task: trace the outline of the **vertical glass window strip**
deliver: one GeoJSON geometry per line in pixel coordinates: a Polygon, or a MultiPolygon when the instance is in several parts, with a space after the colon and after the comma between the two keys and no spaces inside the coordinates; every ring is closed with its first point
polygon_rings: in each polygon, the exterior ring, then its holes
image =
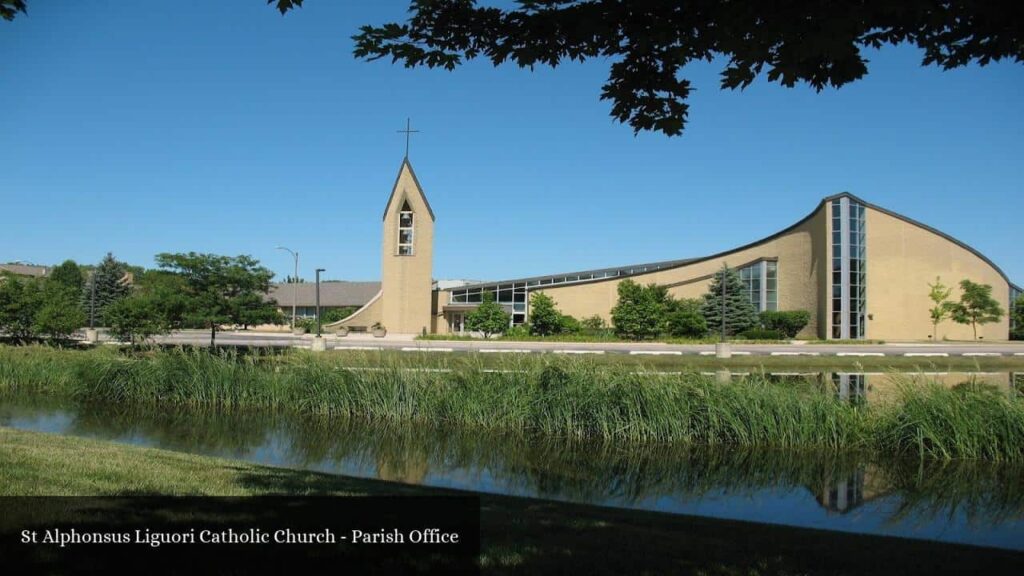
{"type": "Polygon", "coordinates": [[[407,202],[403,206],[402,210],[399,215],[398,246],[398,255],[413,255],[414,215],[407,202]]]}
{"type": "Polygon", "coordinates": [[[1017,330],[1014,313],[1013,312],[1016,302],[1024,293],[1011,285],[1010,288],[1008,313],[1010,317],[1010,327],[1011,331],[1017,330]]]}
{"type": "Polygon", "coordinates": [[[778,263],[774,261],[767,261],[763,263],[765,267],[766,295],[766,301],[765,310],[774,311],[778,310],[778,298],[777,273],[778,263]]]}
{"type": "Polygon", "coordinates": [[[866,229],[865,206],[845,198],[833,200],[831,205],[832,229],[832,281],[831,286],[832,310],[832,337],[838,339],[863,339],[866,333],[866,229]],[[843,203],[847,203],[846,218],[843,218],[843,203]],[[845,241],[848,250],[842,250],[845,241]]]}
{"type": "Polygon", "coordinates": [[[841,240],[842,225],[840,199],[832,200],[831,212],[832,256],[831,274],[832,278],[832,337],[838,339],[842,338],[841,327],[842,310],[843,311],[841,286],[842,282],[842,263],[841,240]]]}

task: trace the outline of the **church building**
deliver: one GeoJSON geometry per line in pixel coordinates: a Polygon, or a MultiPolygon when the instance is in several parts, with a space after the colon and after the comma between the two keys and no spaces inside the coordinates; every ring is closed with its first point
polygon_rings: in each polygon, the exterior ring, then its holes
{"type": "MultiPolygon", "coordinates": [[[[406,156],[385,206],[382,223],[381,284],[377,294],[350,316],[326,328],[366,329],[379,325],[397,334],[464,333],[466,314],[479,305],[487,291],[510,313],[513,326],[528,322],[530,294],[540,291],[552,297],[562,312],[580,318],[598,315],[610,324],[610,313],[617,300],[617,285],[624,279],[665,286],[675,298],[698,298],[707,292],[713,274],[724,265],[737,269],[757,310],[807,310],[812,318],[800,337],[829,339],[928,340],[931,336],[929,285],[938,278],[953,289],[952,299],[958,299],[961,279],[992,286],[992,294],[1006,312],[1022,291],[993,262],[971,247],[935,229],[845,192],[824,198],[811,212],[784,230],[752,243],[708,256],[470,284],[434,282],[432,276],[434,212],[406,156]]],[[[978,336],[987,341],[1008,339],[1010,326],[1007,314],[1000,321],[978,327],[978,336]]],[[[945,321],[940,326],[938,339],[972,340],[972,327],[945,321]]]]}

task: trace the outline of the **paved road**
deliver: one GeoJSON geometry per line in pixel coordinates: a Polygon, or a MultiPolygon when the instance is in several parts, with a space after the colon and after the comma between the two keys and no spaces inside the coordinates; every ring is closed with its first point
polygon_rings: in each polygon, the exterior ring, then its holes
{"type": "MultiPolygon", "coordinates": [[[[350,335],[346,337],[325,336],[328,348],[336,350],[388,350],[433,352],[534,353],[664,355],[714,355],[714,345],[680,345],[656,343],[564,343],[542,342],[476,341],[423,341],[350,335]]],[[[942,357],[1024,357],[1024,342],[1006,343],[896,343],[877,345],[755,344],[733,344],[733,355],[788,356],[798,357],[833,356],[869,357],[873,356],[942,357]]],[[[224,345],[310,348],[313,336],[239,332],[224,332],[217,335],[217,344],[224,345]]],[[[160,343],[177,344],[208,345],[209,333],[197,331],[183,331],[158,339],[160,343]]]]}

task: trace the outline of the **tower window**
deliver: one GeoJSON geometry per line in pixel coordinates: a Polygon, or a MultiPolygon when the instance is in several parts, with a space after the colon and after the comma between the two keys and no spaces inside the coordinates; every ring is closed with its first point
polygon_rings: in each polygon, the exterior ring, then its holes
{"type": "Polygon", "coordinates": [[[403,205],[399,215],[398,244],[398,255],[413,255],[414,223],[414,215],[407,201],[403,205]]]}

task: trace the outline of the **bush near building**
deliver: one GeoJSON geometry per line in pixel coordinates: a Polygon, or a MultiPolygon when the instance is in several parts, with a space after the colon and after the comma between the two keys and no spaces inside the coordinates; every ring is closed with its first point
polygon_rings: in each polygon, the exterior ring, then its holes
{"type": "Polygon", "coordinates": [[[611,313],[615,334],[622,338],[633,340],[653,339],[663,332],[668,298],[667,289],[653,284],[643,286],[627,278],[618,285],[618,300],[611,313]]]}
{"type": "Polygon", "coordinates": [[[511,315],[502,308],[495,300],[494,293],[487,292],[482,295],[482,304],[466,315],[466,326],[469,330],[483,333],[485,339],[495,334],[503,333],[509,329],[511,321],[511,315]]]}
{"type": "Polygon", "coordinates": [[[806,327],[810,320],[810,312],[803,310],[798,310],[794,311],[764,311],[760,313],[760,320],[761,328],[765,330],[778,332],[783,338],[794,338],[802,330],[806,327]]]}
{"type": "Polygon", "coordinates": [[[702,314],[700,301],[695,299],[684,299],[678,300],[670,299],[668,303],[668,309],[665,321],[665,331],[669,336],[684,338],[699,338],[705,336],[708,332],[706,320],[702,314]]]}

